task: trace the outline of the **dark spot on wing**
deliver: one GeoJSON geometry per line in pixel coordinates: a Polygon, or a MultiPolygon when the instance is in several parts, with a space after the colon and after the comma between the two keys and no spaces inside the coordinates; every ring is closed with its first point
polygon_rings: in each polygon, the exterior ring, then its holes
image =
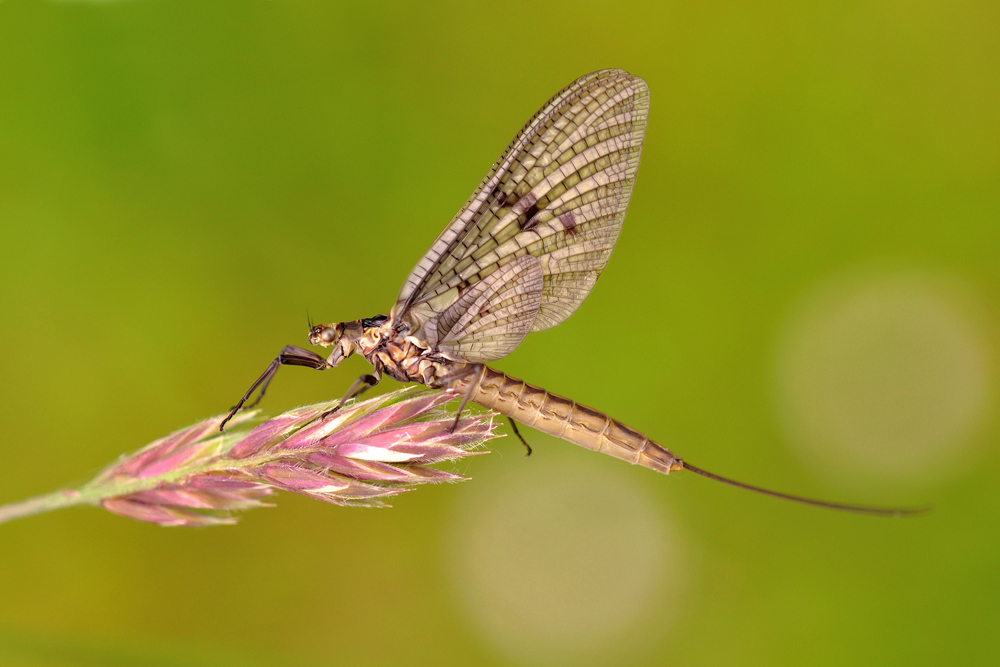
{"type": "Polygon", "coordinates": [[[537,198],[533,193],[529,192],[522,197],[518,202],[518,206],[523,211],[519,217],[519,225],[523,232],[533,229],[538,224],[534,217],[538,212],[537,198]]]}
{"type": "MultiPolygon", "coordinates": [[[[518,201],[518,205],[523,213],[528,209],[534,207],[535,203],[537,202],[537,198],[532,192],[528,192],[522,197],[518,201]]],[[[536,213],[538,208],[535,208],[536,213]]]]}
{"type": "Polygon", "coordinates": [[[567,234],[574,235],[576,232],[577,223],[576,222],[574,213],[572,211],[564,213],[557,218],[562,225],[567,234]]]}
{"type": "Polygon", "coordinates": [[[521,228],[524,232],[532,229],[539,223],[535,217],[539,210],[536,204],[532,204],[525,212],[522,217],[525,221],[521,228]]]}

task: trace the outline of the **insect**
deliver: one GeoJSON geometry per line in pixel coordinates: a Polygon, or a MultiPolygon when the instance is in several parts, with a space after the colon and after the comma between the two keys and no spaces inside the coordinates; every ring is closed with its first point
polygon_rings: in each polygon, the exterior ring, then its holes
{"type": "Polygon", "coordinates": [[[309,344],[333,348],[327,358],[298,346],[286,346],[231,411],[227,421],[260,389],[257,404],[280,365],[291,365],[323,370],[335,367],[354,353],[362,354],[373,366],[373,372],[358,379],[343,397],[345,401],[376,385],[385,374],[399,382],[417,382],[436,389],[449,389],[461,396],[459,416],[469,400],[510,418],[513,431],[532,452],[516,428],[516,421],[577,445],[664,473],[685,469],[717,481],[788,500],[835,509],[894,516],[918,511],[830,503],[763,489],[718,476],[691,465],[641,433],[603,413],[511,377],[486,365],[511,353],[529,332],[550,329],[567,319],[584,301],[608,262],[622,227],[637,173],[649,109],[649,91],[645,80],[617,68],[588,73],[557,93],[526,124],[485,175],[481,183],[407,277],[389,314],[347,322],[309,325],[309,344]]]}

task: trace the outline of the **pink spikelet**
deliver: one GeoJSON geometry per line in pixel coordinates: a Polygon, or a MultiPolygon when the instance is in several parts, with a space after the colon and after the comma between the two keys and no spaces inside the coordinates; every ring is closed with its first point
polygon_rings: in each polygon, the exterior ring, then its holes
{"type": "Polygon", "coordinates": [[[455,394],[407,388],[363,402],[350,403],[324,418],[335,402],[297,408],[251,427],[256,412],[243,412],[230,422],[226,433],[219,433],[220,415],[163,437],[108,467],[84,487],[0,507],[0,521],[73,504],[97,504],[118,515],[167,526],[201,526],[236,523],[234,512],[265,506],[264,499],[281,489],[339,505],[370,507],[385,506],[384,499],[427,483],[462,481],[463,476],[431,466],[486,452],[481,445],[497,436],[492,413],[466,414],[452,430],[455,414],[444,405],[456,398],[455,394]]]}

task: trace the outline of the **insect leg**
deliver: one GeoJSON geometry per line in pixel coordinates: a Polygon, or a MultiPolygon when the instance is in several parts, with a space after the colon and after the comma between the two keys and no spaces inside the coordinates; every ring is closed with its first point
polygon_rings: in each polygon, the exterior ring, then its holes
{"type": "Polygon", "coordinates": [[[516,422],[513,418],[507,417],[512,430],[515,435],[520,441],[526,449],[525,459],[526,458],[530,457],[532,454],[532,449],[518,430],[516,422]]]}
{"type": "Polygon", "coordinates": [[[324,370],[330,366],[324,358],[308,350],[296,346],[288,345],[278,355],[233,408],[220,425],[220,431],[224,430],[225,425],[246,403],[255,390],[260,389],[257,399],[245,407],[249,408],[258,404],[265,393],[271,380],[281,365],[290,365],[311,367],[317,370],[324,370]]]}
{"type": "Polygon", "coordinates": [[[380,358],[375,357],[374,368],[373,374],[364,375],[358,378],[351,386],[340,401],[337,406],[326,412],[321,415],[321,419],[325,419],[330,415],[336,412],[350,399],[359,396],[372,387],[376,386],[380,382],[383,369],[383,365],[380,358]]]}
{"type": "Polygon", "coordinates": [[[462,413],[468,401],[479,386],[485,371],[485,365],[481,364],[471,364],[468,368],[464,376],[475,374],[475,379],[471,382],[461,400],[457,410],[455,419],[450,430],[454,432],[458,425],[462,413]]]}
{"type": "Polygon", "coordinates": [[[379,379],[372,375],[363,375],[354,382],[339,402],[337,406],[325,412],[321,415],[321,419],[325,419],[336,412],[350,399],[359,396],[372,387],[379,383],[379,379]]]}

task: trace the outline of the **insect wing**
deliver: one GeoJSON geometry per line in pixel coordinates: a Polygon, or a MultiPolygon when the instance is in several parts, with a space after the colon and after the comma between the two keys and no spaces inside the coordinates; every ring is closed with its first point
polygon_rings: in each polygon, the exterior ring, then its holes
{"type": "Polygon", "coordinates": [[[393,307],[393,318],[412,336],[424,340],[434,337],[428,325],[465,295],[471,287],[516,258],[529,255],[538,259],[543,276],[542,298],[531,331],[552,328],[567,318],[584,300],[607,263],[621,229],[638,166],[649,106],[649,94],[645,81],[622,70],[603,70],[582,77],[557,94],[531,119],[497,161],[463,207],[408,276],[393,307]]]}
{"type": "Polygon", "coordinates": [[[430,343],[447,357],[470,362],[487,362],[504,357],[515,349],[533,326],[541,302],[544,282],[540,262],[530,255],[522,255],[466,289],[450,307],[428,323],[425,327],[430,343]]]}

